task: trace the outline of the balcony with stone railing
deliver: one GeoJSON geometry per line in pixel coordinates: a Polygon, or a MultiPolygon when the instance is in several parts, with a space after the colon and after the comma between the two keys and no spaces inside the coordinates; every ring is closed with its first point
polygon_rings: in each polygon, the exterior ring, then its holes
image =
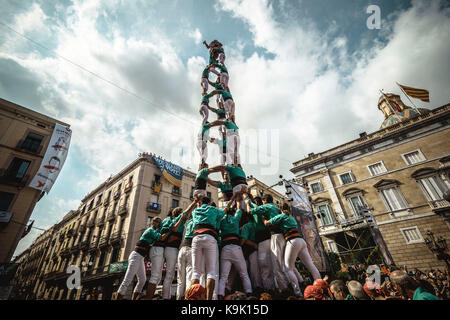
{"type": "Polygon", "coordinates": [[[116,231],[118,232],[114,232],[111,236],[109,241],[110,243],[110,244],[114,245],[115,244],[120,243],[121,239],[122,241],[122,236],[120,232],[116,231]]]}
{"type": "Polygon", "coordinates": [[[118,210],[118,214],[122,216],[122,215],[126,215],[126,214],[128,211],[128,205],[124,205],[120,206],[118,210]]]}
{"type": "Polygon", "coordinates": [[[450,209],[450,202],[444,199],[438,199],[440,200],[436,200],[430,201],[428,202],[433,212],[438,213],[443,212],[441,211],[446,211],[450,209]]]}
{"type": "Polygon", "coordinates": [[[97,218],[96,221],[96,223],[99,227],[100,226],[104,225],[105,221],[105,216],[103,213],[103,215],[97,218]]]}
{"type": "Polygon", "coordinates": [[[100,248],[104,247],[108,245],[109,237],[109,235],[104,235],[99,238],[98,247],[99,248],[100,248]]]}

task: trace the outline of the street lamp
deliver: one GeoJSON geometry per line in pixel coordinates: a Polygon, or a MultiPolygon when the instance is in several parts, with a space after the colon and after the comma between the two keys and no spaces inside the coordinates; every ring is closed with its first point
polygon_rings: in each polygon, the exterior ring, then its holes
{"type": "Polygon", "coordinates": [[[437,239],[435,238],[434,233],[429,230],[425,234],[429,237],[424,239],[427,246],[430,251],[436,255],[437,259],[442,260],[444,260],[447,266],[447,269],[450,270],[450,266],[449,262],[450,258],[450,255],[446,252],[448,248],[447,246],[446,239],[441,236],[437,237],[437,239]]]}

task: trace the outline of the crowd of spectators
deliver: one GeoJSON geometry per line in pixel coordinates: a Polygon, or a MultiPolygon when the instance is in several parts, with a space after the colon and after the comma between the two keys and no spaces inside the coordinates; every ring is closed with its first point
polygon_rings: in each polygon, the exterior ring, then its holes
{"type": "MultiPolygon", "coordinates": [[[[409,271],[405,267],[401,268],[381,266],[380,277],[374,279],[374,275],[368,274],[367,269],[362,264],[344,268],[339,272],[335,273],[331,278],[327,275],[322,279],[315,280],[312,284],[307,277],[302,286],[303,297],[296,297],[290,289],[284,292],[256,292],[249,294],[239,291],[228,293],[224,300],[448,300],[450,296],[449,282],[450,276],[448,271],[435,270],[423,271],[416,269],[409,271]]],[[[199,288],[195,288],[190,295],[185,298],[188,300],[197,300],[198,298],[195,292],[204,292],[199,288]]],[[[154,299],[161,299],[157,297],[154,299]]]]}

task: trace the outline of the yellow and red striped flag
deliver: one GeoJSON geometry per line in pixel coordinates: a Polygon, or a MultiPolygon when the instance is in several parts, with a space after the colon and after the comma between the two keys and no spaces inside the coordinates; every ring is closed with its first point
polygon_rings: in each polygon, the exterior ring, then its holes
{"type": "Polygon", "coordinates": [[[429,95],[429,91],[424,89],[419,89],[406,86],[398,84],[403,90],[405,94],[409,95],[411,97],[419,99],[425,102],[430,102],[429,95]]]}

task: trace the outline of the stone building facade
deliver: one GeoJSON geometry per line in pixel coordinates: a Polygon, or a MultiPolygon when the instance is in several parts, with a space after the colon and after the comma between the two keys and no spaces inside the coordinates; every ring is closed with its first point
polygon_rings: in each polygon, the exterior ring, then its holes
{"type": "Polygon", "coordinates": [[[363,211],[369,210],[375,218],[390,253],[396,265],[422,269],[445,268],[445,262],[437,259],[424,242],[429,231],[450,241],[450,203],[444,199],[444,194],[450,189],[449,166],[450,142],[450,103],[432,110],[422,109],[416,110],[404,105],[398,95],[389,95],[401,107],[401,112],[392,110],[383,98],[379,99],[378,108],[386,115],[380,130],[369,134],[363,133],[355,140],[317,154],[311,154],[305,159],[295,162],[291,171],[295,174],[296,180],[308,188],[320,233],[326,249],[338,253],[344,262],[351,263],[357,261],[362,262],[376,246],[363,211]]]}
{"type": "Polygon", "coordinates": [[[9,263],[14,253],[36,204],[42,196],[41,191],[28,186],[30,182],[37,172],[40,166],[56,124],[57,123],[66,126],[70,125],[49,117],[6,100],[0,98],[0,212],[2,218],[0,222],[0,263],[9,263]]]}

